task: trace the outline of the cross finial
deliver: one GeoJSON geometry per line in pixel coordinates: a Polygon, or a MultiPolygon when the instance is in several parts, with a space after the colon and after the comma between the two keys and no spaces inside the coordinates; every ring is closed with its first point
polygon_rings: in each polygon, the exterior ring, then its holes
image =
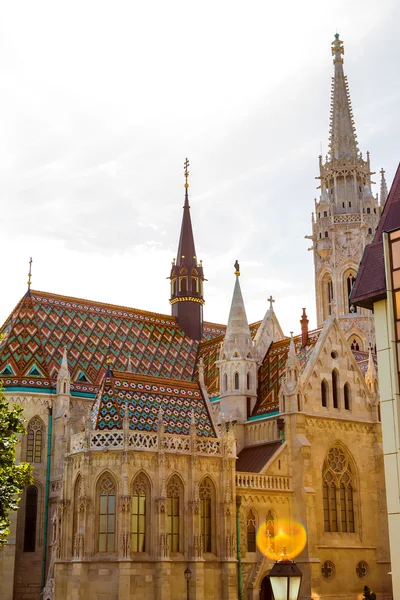
{"type": "Polygon", "coordinates": [[[28,282],[28,290],[30,290],[31,284],[32,266],[32,256],[29,261],[29,265],[28,282]]]}
{"type": "Polygon", "coordinates": [[[184,164],[184,170],[185,182],[185,186],[183,186],[187,189],[189,187],[188,180],[189,173],[188,169],[190,165],[189,162],[188,158],[186,158],[184,164]]]}
{"type": "Polygon", "coordinates": [[[275,301],[272,296],[271,294],[270,296],[267,300],[270,304],[270,310],[273,310],[273,304],[275,301]]]}

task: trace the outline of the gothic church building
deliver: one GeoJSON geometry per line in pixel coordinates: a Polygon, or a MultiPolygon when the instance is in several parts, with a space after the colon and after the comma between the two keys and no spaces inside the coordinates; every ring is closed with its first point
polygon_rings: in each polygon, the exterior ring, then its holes
{"type": "Polygon", "coordinates": [[[234,264],[232,301],[226,325],[203,322],[204,288],[203,266],[196,254],[189,202],[187,163],[183,216],[177,254],[169,273],[172,316],[28,289],[0,330],[0,378],[8,399],[23,406],[28,429],[18,448],[18,459],[33,463],[35,482],[24,491],[7,547],[0,551],[0,600],[130,600],[185,600],[188,586],[190,600],[273,600],[268,574],[280,552],[278,531],[286,524],[303,523],[308,540],[295,561],[303,574],[300,599],[357,599],[366,584],[383,600],[392,598],[378,387],[372,324],[367,311],[350,307],[348,300],[363,250],[373,237],[387,193],[383,171],[380,198],[372,195],[369,153],[364,160],[357,144],[347,81],[343,71],[343,44],[337,34],[332,45],[334,68],[329,156],[319,159],[320,195],[313,214],[311,239],[314,256],[318,328],[310,330],[305,309],[298,308],[300,323],[298,335],[285,336],[271,302],[262,320],[249,325],[240,284],[240,264],[234,264]],[[267,539],[268,552],[261,552],[256,533],[267,539]]]}

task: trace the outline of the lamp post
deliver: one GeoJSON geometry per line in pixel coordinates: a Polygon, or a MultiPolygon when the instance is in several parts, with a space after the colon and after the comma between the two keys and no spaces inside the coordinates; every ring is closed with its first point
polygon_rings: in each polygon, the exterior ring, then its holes
{"type": "Polygon", "coordinates": [[[300,570],[294,562],[285,558],[286,554],[285,548],[283,550],[282,559],[276,562],[270,572],[269,576],[274,597],[275,600],[297,600],[299,594],[302,577],[302,574],[300,570]]]}
{"type": "Polygon", "coordinates": [[[188,566],[184,572],[184,575],[186,580],[187,592],[187,600],[189,600],[189,588],[191,576],[191,571],[188,566]]]}

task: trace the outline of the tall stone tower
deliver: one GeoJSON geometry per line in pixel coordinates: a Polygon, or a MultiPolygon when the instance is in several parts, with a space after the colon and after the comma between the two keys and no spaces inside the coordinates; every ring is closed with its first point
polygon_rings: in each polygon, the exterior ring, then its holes
{"type": "Polygon", "coordinates": [[[203,292],[204,277],[202,263],[197,261],[188,196],[189,162],[187,158],[184,165],[185,185],[185,197],[182,222],[177,257],[173,261],[170,274],[171,286],[171,293],[170,302],[172,306],[172,315],[175,316],[179,325],[192,340],[201,340],[203,333],[203,307],[204,303],[203,292]]]}
{"type": "Polygon", "coordinates": [[[315,201],[315,211],[312,215],[312,234],[315,274],[317,321],[319,327],[331,315],[336,315],[352,348],[367,351],[369,344],[373,342],[372,320],[365,309],[354,309],[349,302],[349,295],[355,280],[358,267],[365,245],[371,242],[379,219],[380,209],[378,198],[373,196],[371,189],[371,173],[369,152],[365,161],[358,147],[347,79],[343,70],[344,45],[336,33],[332,46],[334,73],[332,81],[329,148],[329,153],[324,162],[321,155],[319,159],[320,198],[315,201]]]}

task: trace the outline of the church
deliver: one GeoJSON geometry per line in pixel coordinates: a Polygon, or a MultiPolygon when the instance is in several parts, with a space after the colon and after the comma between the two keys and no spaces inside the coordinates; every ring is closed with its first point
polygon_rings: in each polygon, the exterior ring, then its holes
{"type": "Polygon", "coordinates": [[[348,300],[365,246],[372,241],[388,191],[382,170],[380,197],[372,195],[370,157],[363,158],[358,148],[347,80],[343,68],[343,44],[336,33],[332,46],[334,73],[332,81],[329,156],[319,159],[319,199],[315,201],[310,238],[314,257],[317,328],[310,330],[305,308],[297,307],[300,327],[296,335],[283,333],[270,296],[268,309],[259,321],[248,324],[241,284],[240,262],[232,267],[232,301],[225,325],[203,321],[205,266],[197,259],[189,200],[189,163],[185,162],[185,190],[182,222],[177,254],[169,270],[171,315],[108,304],[28,289],[0,330],[0,377],[7,399],[23,406],[28,430],[18,447],[18,459],[33,463],[35,479],[23,494],[7,546],[0,551],[0,600],[35,600],[118,600],[273,600],[268,573],[283,552],[294,558],[303,575],[299,599],[357,599],[366,584],[383,600],[391,599],[390,563],[378,385],[372,320],[368,310],[351,306],[348,300]],[[301,548],[295,549],[296,523],[307,533],[301,548]],[[284,548],[280,540],[285,527],[289,535],[284,548]]]}

